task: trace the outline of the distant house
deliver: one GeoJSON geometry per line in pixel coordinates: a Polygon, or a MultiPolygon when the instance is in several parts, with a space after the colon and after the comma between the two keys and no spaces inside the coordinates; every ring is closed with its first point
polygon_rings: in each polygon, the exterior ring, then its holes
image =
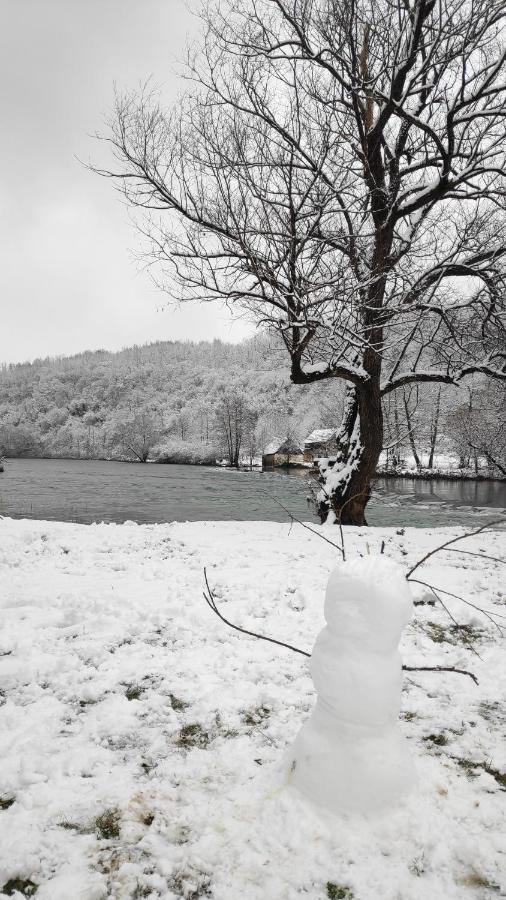
{"type": "Polygon", "coordinates": [[[310,433],[304,442],[304,447],[303,458],[305,463],[312,463],[315,458],[333,456],[337,451],[336,429],[317,429],[310,433]]]}
{"type": "Polygon", "coordinates": [[[299,443],[292,439],[285,439],[284,441],[274,440],[264,450],[262,457],[262,467],[267,468],[286,466],[302,466],[304,463],[304,452],[299,443]]]}

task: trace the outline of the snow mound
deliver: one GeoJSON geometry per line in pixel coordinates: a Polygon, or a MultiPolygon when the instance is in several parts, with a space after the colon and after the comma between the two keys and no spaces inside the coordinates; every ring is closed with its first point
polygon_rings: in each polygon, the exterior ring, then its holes
{"type": "Polygon", "coordinates": [[[415,781],[413,765],[406,745],[397,723],[401,703],[402,668],[398,645],[402,630],[412,616],[412,597],[405,577],[399,566],[387,558],[381,556],[356,559],[337,566],[329,577],[325,602],[326,626],[317,637],[310,664],[311,675],[318,695],[314,710],[296,738],[291,759],[294,785],[317,804],[336,812],[372,812],[393,804],[412,787],[415,781]]]}

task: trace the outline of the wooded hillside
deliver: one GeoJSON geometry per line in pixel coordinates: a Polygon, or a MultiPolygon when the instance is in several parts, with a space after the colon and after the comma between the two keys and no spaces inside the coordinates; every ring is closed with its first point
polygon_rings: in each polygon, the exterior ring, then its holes
{"type": "Polygon", "coordinates": [[[135,458],[138,450],[148,449],[150,456],[172,456],[196,460],[215,459],[222,451],[225,441],[220,431],[218,411],[221,403],[228,398],[241,398],[252,434],[243,439],[243,450],[258,452],[263,441],[290,433],[303,438],[314,426],[334,424],[341,413],[342,390],[337,384],[325,391],[290,385],[287,368],[280,365],[281,356],[266,338],[256,337],[238,345],[217,341],[196,343],[167,341],[125,349],[116,353],[100,351],[3,367],[0,373],[0,452],[12,456],[24,454],[45,456],[135,458]]]}
{"type": "MultiPolygon", "coordinates": [[[[342,413],[343,387],[337,380],[315,385],[291,385],[284,354],[274,340],[261,334],[238,345],[219,341],[194,343],[167,341],[124,349],[119,352],[98,351],[7,366],[0,369],[0,455],[132,459],[161,459],[184,462],[214,462],[218,456],[227,456],[229,443],[239,443],[242,457],[258,456],[270,441],[288,437],[301,442],[314,428],[337,427],[342,413]]],[[[489,459],[487,468],[500,476],[504,458],[504,397],[502,387],[478,379],[466,388],[411,387],[396,393],[386,407],[385,438],[389,468],[409,459],[421,467],[438,463],[437,454],[451,454],[464,466],[485,470],[485,451],[491,453],[499,467],[489,459]]]]}

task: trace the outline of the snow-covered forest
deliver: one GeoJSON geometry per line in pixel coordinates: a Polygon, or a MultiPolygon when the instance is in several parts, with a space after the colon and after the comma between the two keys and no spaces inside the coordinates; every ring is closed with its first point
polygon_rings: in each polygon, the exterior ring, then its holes
{"type": "MultiPolygon", "coordinates": [[[[116,353],[100,351],[6,366],[0,370],[0,456],[23,456],[167,460],[177,462],[210,463],[227,456],[227,428],[222,415],[225,403],[232,404],[237,415],[235,425],[243,461],[259,457],[268,442],[290,436],[301,443],[314,428],[337,428],[342,414],[344,388],[339,380],[307,385],[292,385],[282,349],[273,338],[260,335],[236,345],[224,342],[162,342],[129,348],[116,353]]],[[[444,470],[460,468],[470,473],[504,475],[506,433],[503,387],[478,377],[461,388],[434,386],[409,387],[388,397],[385,406],[385,451],[381,468],[444,470]]]]}
{"type": "Polygon", "coordinates": [[[321,423],[325,425],[337,422],[342,406],[342,391],[322,391],[290,385],[284,360],[267,339],[254,338],[238,345],[221,342],[163,342],[130,348],[117,353],[102,351],[8,367],[1,372],[0,439],[5,455],[27,454],[50,456],[124,458],[167,458],[181,461],[214,462],[225,450],[226,442],[220,426],[220,408],[224,401],[239,399],[241,404],[242,451],[256,456],[274,435],[282,438],[290,431],[302,438],[321,423]]]}

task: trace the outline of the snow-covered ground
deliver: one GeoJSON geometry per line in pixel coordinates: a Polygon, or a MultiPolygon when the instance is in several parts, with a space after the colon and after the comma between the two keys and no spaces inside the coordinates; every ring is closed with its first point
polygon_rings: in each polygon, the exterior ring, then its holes
{"type": "MultiPolygon", "coordinates": [[[[246,522],[151,525],[81,525],[3,519],[0,523],[0,760],[0,895],[28,896],[37,884],[36,900],[101,900],[105,898],[213,898],[217,900],[324,900],[329,897],[374,900],[458,900],[506,895],[505,792],[505,657],[499,634],[485,614],[444,595],[453,616],[468,628],[457,628],[439,606],[419,605],[402,641],[406,665],[454,665],[475,672],[479,687],[467,676],[426,672],[405,673],[402,722],[418,770],[418,789],[395,808],[374,818],[335,816],[315,808],[289,784],[285,754],[315,701],[305,657],[229,630],[207,607],[202,596],[204,564],[221,610],[234,622],[310,650],[323,621],[324,584],[337,557],[335,549],[298,525],[246,522]]],[[[428,560],[415,574],[503,616],[503,564],[448,550],[428,560]]],[[[407,567],[459,529],[347,529],[348,556],[384,551],[407,567]]],[[[467,539],[456,547],[504,559],[505,533],[496,531],[467,539]]],[[[414,585],[415,600],[433,599],[425,587],[414,585]]],[[[337,538],[336,528],[322,532],[337,538]]]]}

